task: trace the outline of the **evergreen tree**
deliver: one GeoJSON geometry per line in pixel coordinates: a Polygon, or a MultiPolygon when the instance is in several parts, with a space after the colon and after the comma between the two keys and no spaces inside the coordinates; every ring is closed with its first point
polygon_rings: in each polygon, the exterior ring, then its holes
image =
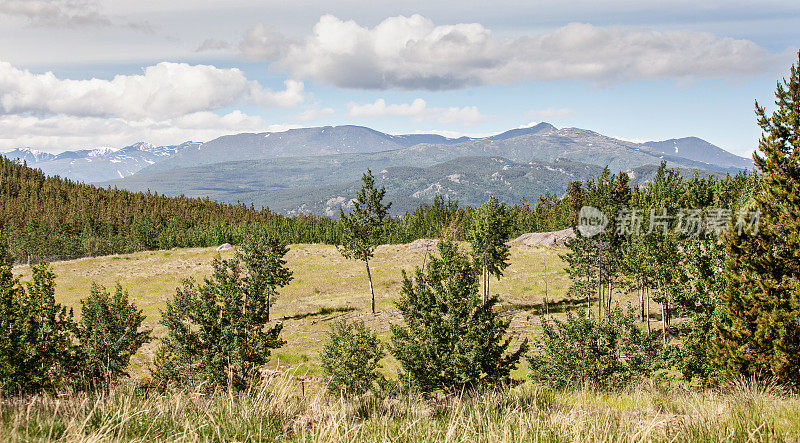
{"type": "Polygon", "coordinates": [[[404,369],[399,378],[423,392],[431,392],[436,390],[455,391],[505,381],[527,349],[526,339],[515,352],[506,353],[512,338],[505,338],[511,319],[504,319],[493,311],[499,299],[492,297],[482,304],[478,288],[478,270],[468,255],[459,252],[456,246],[449,242],[441,241],[438,246],[441,258],[431,255],[425,271],[416,268],[416,276],[413,280],[404,273],[400,299],[397,303],[405,325],[392,325],[392,352],[404,369]]]}
{"type": "Polygon", "coordinates": [[[265,315],[265,320],[269,322],[270,308],[275,300],[278,288],[288,285],[293,278],[292,273],[286,266],[285,256],[289,249],[277,237],[262,230],[257,230],[246,238],[242,248],[237,253],[237,257],[244,265],[247,271],[245,282],[248,294],[257,294],[257,297],[248,299],[250,306],[245,306],[246,310],[252,312],[259,309],[266,309],[266,312],[258,313],[265,315]],[[266,296],[266,304],[260,301],[262,296],[266,296]]]}
{"type": "Polygon", "coordinates": [[[110,388],[113,381],[119,377],[127,375],[125,371],[131,358],[143,344],[150,340],[150,329],[139,329],[146,316],[129,299],[128,293],[117,283],[113,296],[101,286],[93,285],[89,298],[81,301],[81,318],[78,330],[78,337],[81,349],[82,369],[88,382],[95,386],[99,385],[106,389],[110,388]]]}
{"type": "Polygon", "coordinates": [[[618,388],[627,386],[651,374],[658,366],[661,346],[657,336],[640,330],[635,323],[633,312],[625,313],[617,307],[611,310],[604,319],[594,319],[568,314],[565,320],[543,320],[542,335],[538,338],[533,351],[528,359],[531,370],[530,377],[534,380],[558,388],[570,386],[581,387],[587,384],[602,388],[618,388]]]}
{"type": "Polygon", "coordinates": [[[472,256],[476,263],[482,270],[483,294],[483,301],[487,304],[489,297],[489,276],[493,275],[499,279],[509,264],[510,247],[507,243],[512,233],[512,222],[508,208],[493,195],[488,201],[476,209],[469,229],[467,233],[467,239],[471,246],[472,256]]]}
{"type": "MultiPolygon", "coordinates": [[[[262,283],[276,276],[260,268],[250,269],[244,274],[239,260],[235,258],[228,260],[215,259],[213,263],[213,274],[200,285],[191,279],[184,283],[162,313],[161,323],[167,328],[167,335],[156,365],[156,377],[162,383],[197,383],[207,390],[226,386],[233,389],[243,389],[258,373],[258,368],[268,361],[271,351],[286,343],[278,337],[283,325],[269,326],[267,318],[267,292],[262,284],[253,284],[255,279],[262,283]]],[[[280,268],[273,268],[274,274],[285,275],[284,271],[280,268]]],[[[243,256],[253,255],[245,249],[243,256]]]]}
{"type": "Polygon", "coordinates": [[[352,323],[341,320],[333,325],[328,334],[328,338],[321,354],[322,367],[328,378],[328,390],[330,394],[344,397],[358,396],[370,391],[376,391],[384,379],[379,371],[380,367],[379,361],[384,355],[383,346],[377,335],[366,326],[363,321],[352,323]]]}
{"type": "MultiPolygon", "coordinates": [[[[762,189],[749,208],[761,214],[757,229],[731,229],[727,237],[726,272],[728,287],[723,296],[723,317],[716,325],[715,356],[725,375],[772,376],[786,383],[800,386],[800,51],[797,65],[791,66],[790,75],[777,85],[776,100],[777,110],[770,116],[756,103],[758,122],[763,132],[759,144],[760,154],[754,154],[755,163],[762,175],[762,189]]],[[[756,220],[746,216],[747,225],[756,220]]]]}
{"type": "Polygon", "coordinates": [[[340,253],[348,259],[362,260],[365,264],[371,296],[371,308],[373,315],[375,311],[375,297],[373,283],[369,265],[369,261],[373,256],[375,248],[379,245],[387,227],[391,203],[383,205],[383,198],[386,192],[384,188],[376,189],[373,174],[368,170],[362,177],[362,186],[353,202],[353,208],[347,215],[340,206],[340,223],[343,228],[341,242],[338,246],[340,253]]]}
{"type": "Polygon", "coordinates": [[[76,327],[72,312],[55,302],[55,275],[45,263],[33,267],[32,279],[23,286],[12,276],[10,263],[6,259],[0,266],[0,302],[2,302],[0,324],[2,328],[0,350],[0,388],[7,392],[36,393],[45,390],[54,390],[62,386],[74,384],[78,368],[78,352],[74,343],[76,327]]]}

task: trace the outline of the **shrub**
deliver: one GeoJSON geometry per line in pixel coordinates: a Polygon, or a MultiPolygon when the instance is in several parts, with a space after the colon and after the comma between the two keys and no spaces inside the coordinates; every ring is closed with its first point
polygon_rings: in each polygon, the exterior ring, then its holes
{"type": "MultiPolygon", "coordinates": [[[[278,337],[282,328],[280,323],[270,327],[268,319],[268,295],[275,292],[265,291],[264,284],[256,284],[255,278],[262,282],[277,278],[276,273],[285,274],[283,265],[261,268],[262,260],[245,261],[244,271],[238,258],[228,260],[214,259],[213,264],[213,275],[200,284],[192,280],[186,280],[162,313],[162,323],[167,329],[167,335],[163,341],[164,348],[158,360],[155,377],[157,382],[181,385],[199,383],[206,391],[225,386],[232,389],[244,389],[258,373],[258,368],[269,360],[271,349],[280,348],[285,342],[278,337]]],[[[275,242],[272,247],[284,250],[285,246],[275,242]]],[[[245,245],[244,257],[249,255],[245,245]]],[[[279,251],[274,251],[274,255],[279,255],[279,251]]]]}
{"type": "Polygon", "coordinates": [[[11,272],[12,264],[4,254],[0,254],[0,391],[5,392],[32,393],[55,389],[74,382],[78,367],[77,349],[74,344],[76,327],[72,313],[55,301],[55,276],[46,264],[34,265],[32,279],[24,287],[11,272]]]}
{"type": "Polygon", "coordinates": [[[150,340],[150,329],[139,330],[146,316],[128,299],[128,295],[118,283],[112,295],[99,285],[93,285],[90,295],[87,299],[81,301],[81,319],[78,330],[78,336],[86,381],[95,387],[99,385],[108,390],[114,379],[127,374],[125,370],[131,358],[143,344],[150,340]]]}
{"type": "Polygon", "coordinates": [[[657,367],[660,357],[662,346],[658,335],[654,333],[650,334],[641,331],[636,324],[633,311],[625,313],[617,307],[611,311],[609,316],[599,321],[569,314],[564,322],[555,319],[542,321],[543,330],[532,354],[528,356],[532,379],[552,387],[581,386],[587,384],[602,388],[617,388],[622,387],[651,374],[657,367]]]}
{"type": "Polygon", "coordinates": [[[341,320],[333,325],[328,334],[327,341],[323,349],[321,357],[323,370],[329,378],[328,383],[328,390],[331,395],[339,395],[347,397],[359,396],[369,391],[376,392],[384,378],[379,372],[379,361],[385,354],[381,343],[376,334],[367,327],[363,321],[352,323],[341,320]]]}
{"type": "Polygon", "coordinates": [[[506,353],[511,341],[506,335],[510,321],[502,318],[493,311],[498,301],[497,297],[490,297],[484,305],[478,291],[478,270],[469,256],[459,252],[456,246],[449,242],[440,242],[438,246],[441,258],[431,257],[425,272],[417,268],[413,282],[404,272],[400,299],[397,304],[406,325],[392,325],[392,350],[405,372],[399,378],[424,393],[438,390],[455,391],[505,381],[521,356],[527,351],[527,339],[516,352],[506,353]]]}

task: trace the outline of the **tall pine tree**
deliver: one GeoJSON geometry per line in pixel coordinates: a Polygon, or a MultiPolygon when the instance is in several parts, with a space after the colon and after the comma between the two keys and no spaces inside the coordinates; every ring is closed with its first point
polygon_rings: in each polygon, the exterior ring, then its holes
{"type": "MultiPolygon", "coordinates": [[[[770,116],[756,103],[758,122],[763,132],[759,144],[760,154],[754,155],[756,165],[762,174],[762,191],[754,199],[748,208],[761,213],[757,229],[733,229],[728,233],[726,271],[728,286],[722,298],[723,316],[717,324],[714,354],[725,375],[772,376],[785,383],[800,386],[800,60],[796,66],[792,66],[789,77],[778,83],[776,97],[777,110],[770,116]]],[[[749,217],[744,224],[756,221],[749,217]]]]}

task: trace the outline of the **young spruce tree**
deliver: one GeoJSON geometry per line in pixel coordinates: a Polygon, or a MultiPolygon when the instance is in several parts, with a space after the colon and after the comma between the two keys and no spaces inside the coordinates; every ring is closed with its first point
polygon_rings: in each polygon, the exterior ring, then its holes
{"type": "Polygon", "coordinates": [[[75,335],[76,329],[72,312],[55,301],[55,275],[45,263],[32,267],[32,280],[23,286],[11,273],[11,262],[2,250],[0,260],[0,391],[7,393],[35,393],[54,390],[74,383],[79,364],[75,335]]]}
{"type": "Polygon", "coordinates": [[[78,328],[78,336],[83,363],[82,371],[90,384],[107,390],[116,378],[127,375],[125,371],[131,358],[143,344],[149,342],[151,329],[139,329],[146,316],[129,300],[128,293],[117,283],[113,295],[104,288],[93,284],[89,298],[81,301],[81,318],[78,328]]]}
{"type": "Polygon", "coordinates": [[[402,365],[404,373],[399,376],[401,380],[422,392],[441,390],[452,392],[505,381],[527,349],[526,339],[515,352],[506,353],[512,339],[506,336],[510,322],[495,313],[494,308],[498,301],[497,297],[491,297],[483,304],[478,289],[478,270],[470,257],[460,252],[453,243],[441,241],[438,246],[441,258],[432,255],[425,271],[416,268],[416,276],[413,280],[404,273],[401,295],[397,305],[404,320],[404,325],[392,325],[392,353],[402,365]]]}
{"type": "Polygon", "coordinates": [[[321,360],[323,369],[328,378],[328,390],[331,395],[347,397],[358,396],[370,391],[377,392],[383,379],[379,371],[380,367],[379,361],[384,355],[383,346],[376,334],[365,325],[363,321],[349,323],[344,319],[333,324],[328,334],[326,343],[321,354],[321,360]]]}
{"type": "MultiPolygon", "coordinates": [[[[728,286],[722,297],[723,312],[722,319],[717,323],[714,351],[716,362],[727,376],[745,375],[761,377],[772,376],[787,384],[800,385],[800,52],[798,64],[791,67],[790,76],[777,86],[776,99],[777,110],[770,116],[756,103],[758,122],[763,132],[759,144],[760,154],[753,155],[756,165],[762,174],[762,192],[755,197],[750,209],[761,213],[757,229],[732,229],[727,236],[727,255],[725,272],[728,279],[728,286]]],[[[748,217],[744,224],[749,225],[756,220],[748,217]]]]}
{"type": "MultiPolygon", "coordinates": [[[[270,327],[267,317],[268,307],[268,295],[263,282],[278,280],[278,276],[287,276],[287,270],[282,266],[271,266],[261,260],[245,261],[244,272],[241,261],[237,258],[227,260],[215,259],[213,263],[213,274],[201,285],[190,279],[184,283],[162,313],[162,323],[167,329],[167,335],[163,341],[164,347],[156,361],[156,381],[165,384],[199,383],[207,390],[223,387],[242,390],[258,373],[258,368],[268,361],[272,349],[281,347],[285,342],[278,337],[283,326],[279,323],[270,327]]],[[[280,256],[286,246],[275,242],[267,256],[280,256]]],[[[253,257],[253,251],[249,250],[250,244],[246,242],[242,256],[253,257]]]]}
{"type": "Polygon", "coordinates": [[[363,261],[365,265],[371,294],[371,308],[373,315],[375,312],[375,296],[372,278],[368,261],[373,257],[374,250],[379,244],[386,229],[391,203],[383,205],[383,199],[385,195],[385,188],[376,189],[374,178],[369,169],[362,177],[362,186],[353,202],[353,208],[347,215],[340,206],[340,222],[343,228],[341,244],[337,246],[341,254],[346,258],[363,261]]]}
{"type": "Polygon", "coordinates": [[[256,294],[247,301],[254,304],[248,308],[251,312],[255,309],[267,309],[261,314],[265,315],[266,322],[270,320],[270,308],[274,302],[278,289],[289,284],[293,278],[292,273],[286,266],[285,256],[289,249],[275,236],[260,230],[248,235],[245,239],[242,249],[237,252],[237,259],[243,263],[248,273],[245,282],[249,294],[256,294]],[[261,302],[262,296],[266,296],[266,303],[261,302]]]}

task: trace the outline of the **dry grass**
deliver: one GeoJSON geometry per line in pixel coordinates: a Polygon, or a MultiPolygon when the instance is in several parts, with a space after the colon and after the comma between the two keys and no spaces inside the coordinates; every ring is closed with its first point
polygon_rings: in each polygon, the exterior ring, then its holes
{"type": "MultiPolygon", "coordinates": [[[[400,321],[393,303],[399,293],[402,269],[410,270],[422,263],[424,251],[410,249],[405,245],[381,246],[372,262],[380,313],[370,315],[367,284],[361,262],[345,261],[333,246],[293,245],[287,257],[296,279],[283,291],[274,308],[274,316],[283,318],[286,346],[275,353],[269,367],[278,367],[283,373],[244,393],[222,393],[206,396],[190,392],[173,392],[162,395],[135,390],[134,383],[125,384],[110,395],[71,394],[0,400],[0,435],[4,440],[19,441],[58,439],[72,441],[143,440],[178,440],[407,441],[800,441],[800,401],[769,385],[743,381],[712,391],[690,391],[646,385],[621,392],[600,392],[589,389],[554,391],[526,382],[513,388],[454,398],[424,399],[409,395],[385,399],[336,400],[326,396],[318,378],[305,376],[302,386],[294,374],[318,374],[318,354],[329,322],[340,316],[363,319],[386,338],[390,322],[400,321]]],[[[219,254],[212,249],[184,249],[58,262],[53,265],[57,278],[57,299],[76,309],[94,281],[108,287],[119,281],[145,311],[148,323],[160,335],[159,312],[184,277],[202,278],[211,272],[210,261],[219,254]]],[[[512,317],[512,332],[522,337],[536,334],[543,308],[544,278],[547,274],[550,301],[561,302],[569,284],[558,250],[517,245],[512,248],[511,266],[500,283],[493,281],[492,291],[501,295],[503,311],[512,317]]],[[[155,343],[138,355],[136,375],[144,377],[155,343]]],[[[388,375],[393,377],[397,363],[389,356],[384,363],[388,375]]],[[[30,270],[20,265],[14,272],[28,279],[30,270]]],[[[563,304],[569,309],[584,310],[583,305],[563,304]]],[[[515,377],[522,379],[527,369],[522,365],[515,377]]],[[[619,296],[621,302],[634,301],[630,296],[619,296]]],[[[222,257],[233,256],[229,250],[222,257]]]]}
{"type": "Polygon", "coordinates": [[[322,386],[307,383],[303,392],[292,377],[276,377],[249,391],[239,394],[223,393],[207,396],[186,392],[147,396],[127,388],[102,397],[77,394],[58,397],[44,396],[6,401],[0,405],[0,431],[6,440],[19,441],[61,439],[71,441],[137,440],[214,441],[282,440],[287,441],[479,441],[494,442],[549,441],[797,441],[800,434],[800,399],[790,397],[767,385],[744,381],[717,391],[691,392],[643,386],[623,392],[599,392],[591,390],[552,391],[529,383],[506,390],[430,400],[411,395],[385,399],[367,398],[348,400],[326,397],[322,386]]]}
{"type": "MultiPolygon", "coordinates": [[[[393,303],[399,294],[403,270],[411,271],[424,262],[425,250],[414,249],[406,245],[384,245],[379,247],[371,264],[376,293],[378,314],[369,313],[369,291],[363,263],[344,259],[333,246],[302,244],[291,246],[287,258],[288,265],[294,273],[294,281],[283,289],[273,308],[273,316],[284,323],[282,336],[288,343],[274,355],[269,367],[291,367],[301,372],[319,375],[318,354],[330,321],[339,317],[362,319],[384,338],[388,336],[390,322],[401,321],[393,303]]],[[[158,321],[166,300],[171,298],[182,279],[191,277],[201,279],[211,273],[211,262],[214,257],[230,258],[235,251],[216,252],[214,248],[196,248],[146,252],[57,262],[52,265],[57,276],[56,298],[79,313],[81,299],[88,295],[93,282],[110,287],[119,281],[147,316],[147,325],[153,329],[157,337],[165,333],[158,321]]],[[[516,244],[511,248],[511,264],[502,280],[491,280],[491,291],[501,296],[503,309],[513,318],[512,331],[519,336],[531,336],[539,326],[537,316],[543,312],[544,278],[548,279],[548,297],[551,302],[562,300],[570,283],[560,256],[564,251],[516,244]]],[[[135,375],[141,376],[153,355],[156,343],[151,343],[142,350],[133,363],[135,375]]],[[[387,375],[392,376],[396,367],[395,360],[388,356],[384,364],[387,375]]],[[[24,279],[30,278],[30,270],[25,265],[15,267],[14,271],[24,279]]],[[[526,370],[523,364],[516,375],[521,376],[526,370]]]]}

